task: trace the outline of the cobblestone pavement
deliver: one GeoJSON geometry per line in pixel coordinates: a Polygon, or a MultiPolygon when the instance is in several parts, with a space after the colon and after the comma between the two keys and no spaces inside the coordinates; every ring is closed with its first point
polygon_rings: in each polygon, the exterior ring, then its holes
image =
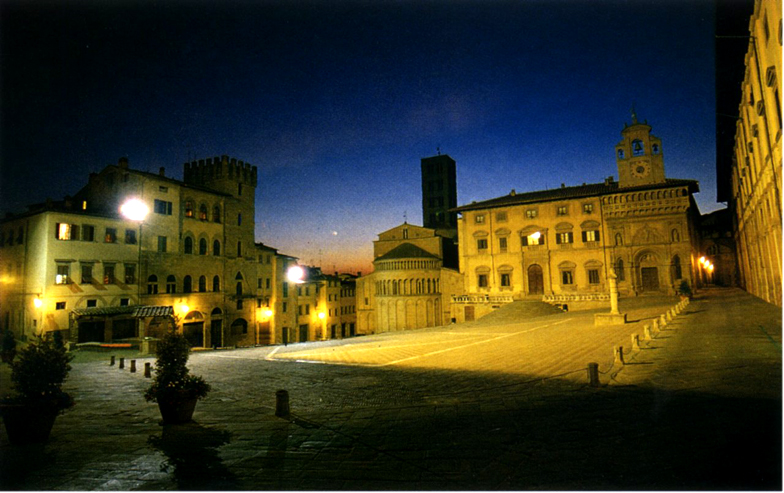
{"type": "MultiPolygon", "coordinates": [[[[0,435],[2,489],[49,490],[228,490],[232,489],[271,490],[658,489],[781,489],[781,310],[736,289],[703,290],[690,305],[647,344],[630,352],[631,336],[678,301],[673,298],[638,298],[620,303],[632,323],[616,327],[593,327],[593,312],[555,314],[522,321],[495,316],[492,324],[482,322],[334,341],[273,347],[192,353],[189,367],[212,383],[213,392],[197,405],[193,424],[161,427],[158,409],[140,397],[149,380],[108,365],[108,359],[76,363],[67,384],[78,404],[57,419],[50,441],[43,446],[11,447],[3,430],[0,435]],[[274,417],[275,390],[289,390],[293,416],[288,419],[274,417]],[[588,387],[586,364],[599,362],[602,386],[588,387]],[[626,365],[613,364],[612,346],[625,346],[626,365]]],[[[136,359],[139,368],[152,359],[136,359]]]]}

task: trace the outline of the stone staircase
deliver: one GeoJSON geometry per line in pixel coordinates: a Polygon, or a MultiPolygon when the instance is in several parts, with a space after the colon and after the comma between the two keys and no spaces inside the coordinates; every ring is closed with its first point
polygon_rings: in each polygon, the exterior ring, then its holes
{"type": "Polygon", "coordinates": [[[520,322],[532,318],[560,314],[565,313],[560,309],[547,303],[536,300],[521,300],[505,304],[488,314],[477,320],[478,324],[504,324],[520,322]]]}

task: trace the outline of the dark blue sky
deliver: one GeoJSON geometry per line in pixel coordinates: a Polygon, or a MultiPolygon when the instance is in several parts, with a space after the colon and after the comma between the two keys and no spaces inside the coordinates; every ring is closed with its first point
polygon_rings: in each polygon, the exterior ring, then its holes
{"type": "Polygon", "coordinates": [[[420,158],[434,155],[438,147],[458,162],[458,204],[517,192],[600,181],[617,173],[613,152],[632,105],[662,141],[668,177],[699,179],[702,192],[697,197],[702,213],[716,209],[713,8],[708,0],[552,1],[432,1],[320,2],[285,1],[174,2],[2,1],[0,13],[2,88],[1,211],[22,210],[26,204],[76,192],[90,174],[126,155],[132,167],[182,177],[183,161],[225,154],[258,165],[257,239],[325,269],[369,269],[375,235],[404,221],[421,225],[420,158]]]}

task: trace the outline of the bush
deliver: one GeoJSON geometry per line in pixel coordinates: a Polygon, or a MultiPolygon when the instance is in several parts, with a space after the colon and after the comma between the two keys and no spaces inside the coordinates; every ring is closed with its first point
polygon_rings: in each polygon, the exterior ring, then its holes
{"type": "Polygon", "coordinates": [[[1,350],[3,353],[8,352],[10,353],[15,352],[17,343],[13,333],[10,329],[6,329],[3,334],[1,350]]]}
{"type": "Polygon", "coordinates": [[[692,294],[691,288],[686,280],[683,280],[680,285],[678,289],[678,293],[683,296],[689,296],[689,298],[692,294]]]}
{"type": "Polygon", "coordinates": [[[156,353],[157,359],[155,364],[156,374],[151,386],[144,393],[145,399],[152,402],[189,400],[195,398],[199,399],[205,397],[211,388],[201,377],[190,375],[186,365],[190,348],[184,336],[172,331],[164,336],[162,340],[158,342],[156,353]]]}
{"type": "Polygon", "coordinates": [[[12,370],[11,378],[17,395],[6,401],[5,403],[31,405],[56,405],[59,410],[70,408],[73,404],[72,398],[61,389],[71,369],[70,363],[72,356],[68,355],[64,348],[56,348],[52,342],[40,338],[20,351],[16,360],[11,364],[12,370]]]}

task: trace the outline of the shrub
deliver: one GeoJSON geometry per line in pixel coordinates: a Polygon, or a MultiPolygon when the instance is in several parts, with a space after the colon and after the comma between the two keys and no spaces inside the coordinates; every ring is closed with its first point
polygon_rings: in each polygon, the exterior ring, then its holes
{"type": "Polygon", "coordinates": [[[157,359],[155,364],[156,374],[151,386],[144,392],[145,400],[153,402],[187,400],[195,398],[199,399],[205,397],[211,388],[201,377],[190,374],[186,365],[190,348],[184,336],[172,331],[164,336],[162,340],[158,342],[156,353],[157,359]]]}
{"type": "Polygon", "coordinates": [[[72,396],[61,390],[71,368],[70,363],[72,356],[68,355],[64,348],[56,348],[52,342],[39,338],[20,351],[16,360],[11,364],[12,370],[11,377],[16,395],[4,402],[13,404],[36,405],[56,405],[59,410],[70,408],[73,404],[72,396]]]}
{"type": "Polygon", "coordinates": [[[683,296],[689,296],[689,298],[692,294],[691,288],[686,280],[682,280],[682,281],[678,289],[678,293],[683,296]]]}
{"type": "Polygon", "coordinates": [[[10,329],[6,329],[3,334],[1,350],[3,352],[15,352],[17,343],[13,333],[10,329]]]}

